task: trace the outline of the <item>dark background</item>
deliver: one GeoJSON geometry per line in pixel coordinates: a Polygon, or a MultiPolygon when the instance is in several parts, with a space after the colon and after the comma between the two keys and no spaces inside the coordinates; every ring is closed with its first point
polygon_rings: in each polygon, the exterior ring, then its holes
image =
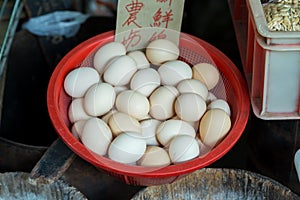
{"type": "MultiPolygon", "coordinates": [[[[16,143],[7,143],[3,146],[12,150],[6,155],[0,152],[0,168],[2,172],[14,170],[30,171],[45,149],[58,137],[50,121],[47,109],[46,100],[47,85],[52,72],[56,65],[64,55],[79,43],[97,34],[115,29],[115,18],[95,16],[89,18],[81,27],[77,35],[71,38],[37,37],[19,27],[15,35],[8,59],[0,131],[0,137],[16,143]],[[17,148],[18,144],[27,144],[28,154],[32,153],[31,157],[17,148]],[[31,149],[40,150],[33,154],[31,149]],[[31,161],[26,163],[26,158],[31,161]],[[21,163],[17,163],[18,158],[21,163]],[[9,155],[9,158],[4,157],[9,155]]],[[[218,161],[208,167],[240,168],[260,173],[272,178],[289,187],[295,192],[300,194],[300,189],[293,163],[293,156],[300,144],[298,135],[300,130],[299,120],[288,120],[268,121],[260,120],[251,112],[247,126],[241,138],[231,151],[218,161]]],[[[230,10],[226,0],[186,0],[185,11],[182,24],[182,31],[201,38],[219,49],[233,61],[243,75],[243,69],[230,10]]],[[[94,168],[77,157],[75,162],[67,172],[64,179],[78,185],[91,199],[102,191],[103,196],[111,199],[118,198],[126,199],[138,191],[140,187],[128,186],[104,174],[95,175],[94,168]],[[82,173],[83,169],[93,172],[93,176],[83,173],[81,182],[73,177],[75,173],[82,173]],[[82,185],[82,182],[93,184],[99,184],[95,178],[101,178],[101,187],[82,185]]],[[[35,16],[37,8],[32,8],[33,2],[25,1],[26,16],[20,20],[20,24],[28,18],[35,16]]],[[[53,4],[52,10],[57,6],[60,10],[74,4],[53,4]]],[[[34,1],[43,4],[47,1],[34,1]]],[[[78,7],[85,7],[81,3],[78,7]]]]}

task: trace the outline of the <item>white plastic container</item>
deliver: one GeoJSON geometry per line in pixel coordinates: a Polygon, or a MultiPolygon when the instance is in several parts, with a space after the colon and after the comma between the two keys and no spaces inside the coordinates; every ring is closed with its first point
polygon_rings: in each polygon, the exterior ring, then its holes
{"type": "MultiPolygon", "coordinates": [[[[291,119],[300,119],[300,32],[269,31],[262,5],[260,0],[245,0],[247,11],[247,26],[237,26],[242,24],[242,16],[238,19],[233,18],[237,35],[241,35],[242,29],[247,29],[247,34],[243,37],[239,37],[238,41],[245,74],[249,87],[253,111],[256,116],[262,119],[268,120],[291,119]],[[241,52],[243,43],[247,47],[241,52]],[[247,37],[247,42],[241,40],[246,40],[247,37]]],[[[235,1],[234,9],[231,9],[232,13],[235,12],[238,7],[237,3],[244,3],[242,1],[235,1]]],[[[231,8],[233,1],[229,1],[231,8]]]]}

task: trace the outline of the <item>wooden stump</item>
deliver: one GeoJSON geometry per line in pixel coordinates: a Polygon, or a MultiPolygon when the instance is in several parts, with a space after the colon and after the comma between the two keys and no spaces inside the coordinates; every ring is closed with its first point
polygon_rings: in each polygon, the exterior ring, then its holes
{"type": "Polygon", "coordinates": [[[178,199],[219,200],[246,199],[258,199],[256,200],[265,199],[267,200],[276,199],[295,200],[300,198],[294,193],[291,190],[270,178],[251,172],[239,169],[205,168],[192,173],[181,179],[170,184],[158,186],[151,186],[142,190],[133,197],[132,200],[139,200],[141,199],[146,200],[154,199],[158,200],[171,199],[178,199]]]}
{"type": "Polygon", "coordinates": [[[75,188],[69,185],[62,181],[58,180],[51,184],[34,184],[30,183],[29,174],[22,172],[8,172],[0,174],[0,199],[19,199],[26,200],[51,199],[60,200],[67,199],[86,200],[87,198],[80,192],[75,188]]]}

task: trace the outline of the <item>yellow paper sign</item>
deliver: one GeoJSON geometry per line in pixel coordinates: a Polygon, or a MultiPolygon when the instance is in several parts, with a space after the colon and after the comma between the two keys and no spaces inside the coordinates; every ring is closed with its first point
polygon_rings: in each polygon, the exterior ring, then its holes
{"type": "Polygon", "coordinates": [[[115,40],[121,42],[126,46],[128,50],[135,49],[144,48],[146,44],[155,39],[162,38],[169,39],[177,44],[179,40],[179,36],[181,28],[182,18],[184,6],[184,0],[130,0],[118,0],[117,17],[117,22],[115,36],[115,40]]]}

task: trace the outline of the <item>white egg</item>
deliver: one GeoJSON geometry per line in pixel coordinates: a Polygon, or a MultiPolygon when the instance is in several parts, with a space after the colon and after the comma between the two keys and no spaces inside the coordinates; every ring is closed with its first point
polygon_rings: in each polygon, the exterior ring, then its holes
{"type": "Polygon", "coordinates": [[[198,133],[195,138],[199,146],[200,152],[199,157],[203,157],[207,155],[212,149],[212,147],[207,146],[201,141],[200,136],[198,133]]]}
{"type": "Polygon", "coordinates": [[[71,102],[68,109],[68,119],[69,119],[71,123],[73,123],[80,120],[86,120],[92,117],[92,116],[88,114],[85,110],[84,105],[84,99],[82,98],[76,98],[71,101],[71,102]]]}
{"type": "Polygon", "coordinates": [[[122,112],[115,112],[117,113],[113,113],[111,117],[109,119],[108,124],[111,129],[113,136],[115,137],[122,133],[123,132],[134,132],[141,133],[142,131],[139,121],[127,114],[122,112]]]}
{"type": "Polygon", "coordinates": [[[181,81],[185,79],[191,79],[193,74],[192,75],[192,70],[190,66],[186,63],[182,61],[178,60],[172,60],[174,61],[170,61],[166,62],[163,64],[158,68],[158,72],[161,78],[161,81],[163,85],[170,85],[175,86],[181,81]]]}
{"type": "Polygon", "coordinates": [[[146,56],[150,63],[157,65],[159,65],[162,63],[167,62],[165,61],[176,60],[179,56],[179,49],[177,45],[169,40],[165,39],[156,39],[158,40],[154,40],[149,43],[146,48],[146,56]]]}
{"type": "Polygon", "coordinates": [[[180,120],[171,119],[163,122],[158,126],[156,133],[157,138],[160,144],[161,144],[164,146],[168,146],[170,142],[175,136],[180,135],[188,135],[194,137],[195,137],[196,133],[193,127],[188,123],[184,121],[180,120]]]}
{"type": "Polygon", "coordinates": [[[101,83],[95,84],[89,88],[84,98],[84,107],[86,111],[89,115],[96,116],[100,116],[106,113],[111,110],[114,104],[116,96],[114,89],[110,84],[102,82],[99,82],[101,83]]]}
{"type": "Polygon", "coordinates": [[[150,118],[152,119],[147,119],[140,122],[141,127],[142,131],[141,130],[142,137],[146,140],[146,144],[149,145],[159,145],[159,142],[157,141],[156,134],[157,127],[161,124],[161,121],[154,119],[150,118]]]}
{"type": "Polygon", "coordinates": [[[96,52],[93,58],[93,60],[94,68],[102,75],[106,66],[107,62],[108,62],[113,58],[117,56],[126,55],[126,50],[125,46],[121,43],[117,42],[109,42],[99,48],[96,52]]]}
{"type": "Polygon", "coordinates": [[[106,123],[108,123],[109,119],[112,115],[113,114],[119,111],[115,110],[117,109],[112,108],[110,111],[105,114],[101,116],[101,119],[106,123]]]}
{"type": "Polygon", "coordinates": [[[224,110],[218,109],[210,109],[205,113],[200,122],[199,128],[200,138],[203,143],[208,146],[212,148],[213,147],[217,144],[223,139],[230,129],[231,125],[231,120],[229,116],[224,110]]]}
{"type": "Polygon", "coordinates": [[[129,89],[127,86],[114,86],[114,88],[116,95],[117,95],[122,92],[129,89]]]}
{"type": "Polygon", "coordinates": [[[218,98],[215,96],[216,95],[211,92],[208,92],[208,97],[207,95],[206,103],[208,104],[214,100],[218,98]]]}
{"type": "Polygon", "coordinates": [[[83,97],[89,87],[98,82],[99,82],[100,78],[99,74],[98,73],[94,68],[88,67],[80,67],[75,69],[68,73],[64,80],[64,88],[67,94],[75,98],[83,97]]]}
{"type": "Polygon", "coordinates": [[[205,84],[200,81],[196,79],[187,79],[180,81],[177,86],[178,91],[181,93],[194,93],[200,95],[205,101],[207,98],[208,94],[208,90],[205,84]]]}
{"type": "Polygon", "coordinates": [[[200,120],[196,120],[198,121],[185,121],[188,123],[194,128],[196,132],[197,132],[199,128],[200,120]]]}
{"type": "Polygon", "coordinates": [[[208,104],[207,109],[211,109],[218,108],[223,110],[230,116],[231,114],[230,107],[228,103],[226,103],[228,102],[222,99],[216,99],[214,100],[208,104]]]}
{"type": "Polygon", "coordinates": [[[146,140],[142,139],[140,134],[137,133],[125,132],[115,138],[111,143],[108,150],[108,157],[113,160],[117,162],[126,163],[131,163],[135,162],[141,158],[145,152],[146,148],[146,140]]]}
{"type": "Polygon", "coordinates": [[[85,146],[89,149],[95,153],[99,155],[105,155],[110,144],[112,140],[112,134],[109,127],[108,126],[104,121],[100,119],[95,117],[90,119],[86,121],[82,131],[81,140],[84,145],[85,146]]]}
{"type": "Polygon", "coordinates": [[[136,91],[132,90],[126,90],[117,95],[115,103],[115,105],[118,111],[126,113],[135,118],[139,120],[145,118],[143,117],[147,116],[150,108],[149,102],[147,98],[147,97],[136,91]]]}
{"type": "Polygon", "coordinates": [[[155,69],[149,68],[145,68],[147,69],[142,69],[137,71],[133,76],[130,83],[130,88],[133,90],[139,91],[139,92],[148,97],[159,85],[160,87],[160,77],[158,73],[155,69]]]}
{"type": "Polygon", "coordinates": [[[209,91],[210,90],[216,86],[219,80],[220,76],[219,72],[217,68],[211,64],[207,63],[198,63],[192,67],[193,74],[193,78],[199,80],[205,84],[206,84],[207,87],[209,91]]]}
{"type": "Polygon", "coordinates": [[[150,106],[150,112],[149,112],[152,117],[158,120],[164,120],[170,118],[175,115],[174,107],[174,103],[176,99],[176,98],[179,94],[178,90],[173,86],[160,86],[151,94],[149,98],[150,106]]]}
{"type": "Polygon", "coordinates": [[[143,117],[144,118],[139,119],[139,121],[148,120],[146,119],[151,119],[152,117],[148,114],[143,117]]]}
{"type": "Polygon", "coordinates": [[[175,112],[182,120],[189,121],[198,121],[202,117],[206,110],[206,103],[204,99],[200,96],[194,93],[184,93],[180,95],[179,95],[176,100],[175,103],[175,112]]]}
{"type": "Polygon", "coordinates": [[[127,53],[128,56],[132,57],[135,61],[137,65],[138,70],[139,69],[142,69],[150,67],[150,64],[144,52],[137,50],[136,51],[132,51],[127,53]]]}
{"type": "Polygon", "coordinates": [[[169,150],[169,155],[172,162],[176,164],[177,163],[179,163],[193,159],[200,155],[200,151],[199,146],[195,138],[196,137],[194,137],[187,135],[179,135],[175,137],[174,137],[170,143],[169,150]]]}
{"type": "Polygon", "coordinates": [[[125,55],[121,56],[120,56],[115,59],[110,63],[109,64],[104,72],[103,76],[103,80],[108,83],[115,86],[122,86],[127,85],[130,81],[133,75],[137,70],[137,66],[135,61],[134,60],[134,59],[129,56],[125,55]]]}
{"type": "MultiPolygon", "coordinates": [[[[197,133],[199,126],[200,120],[196,121],[185,121],[186,122],[190,124],[195,130],[197,133]]],[[[179,117],[176,115],[173,117],[171,118],[173,119],[180,120],[184,121],[184,120],[183,120],[179,117]]]]}
{"type": "Polygon", "coordinates": [[[146,150],[144,154],[137,162],[137,164],[141,166],[156,167],[162,167],[170,165],[171,162],[170,159],[168,152],[164,149],[160,147],[156,146],[147,146],[146,150]]]}
{"type": "Polygon", "coordinates": [[[76,139],[80,139],[82,134],[83,128],[85,124],[86,120],[80,120],[78,121],[77,121],[72,125],[71,130],[72,133],[76,139]]]}

